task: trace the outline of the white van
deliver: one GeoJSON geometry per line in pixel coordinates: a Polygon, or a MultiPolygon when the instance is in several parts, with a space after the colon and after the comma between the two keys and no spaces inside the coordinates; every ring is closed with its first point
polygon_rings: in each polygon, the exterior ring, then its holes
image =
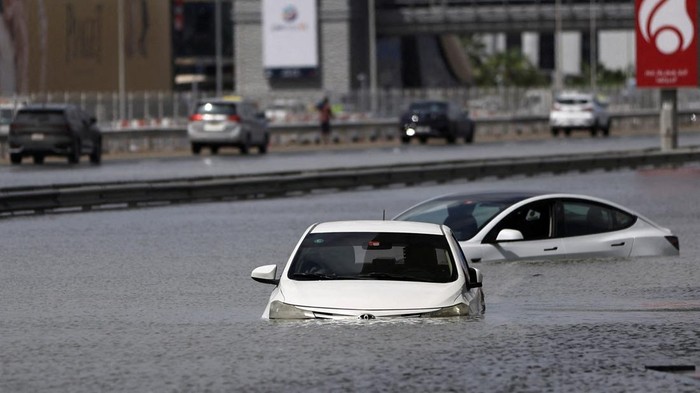
{"type": "Polygon", "coordinates": [[[259,112],[256,103],[244,99],[238,96],[228,96],[224,97],[204,99],[197,102],[193,112],[189,119],[187,130],[193,154],[200,154],[202,147],[208,147],[212,154],[217,154],[220,147],[235,147],[240,149],[241,154],[248,154],[250,147],[257,147],[260,154],[266,153],[269,142],[269,132],[264,112],[259,112]]]}

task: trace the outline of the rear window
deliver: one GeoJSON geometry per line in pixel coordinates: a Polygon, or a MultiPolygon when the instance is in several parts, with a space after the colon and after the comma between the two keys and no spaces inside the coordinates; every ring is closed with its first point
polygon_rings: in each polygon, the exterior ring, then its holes
{"type": "Polygon", "coordinates": [[[557,99],[557,103],[564,105],[583,105],[591,103],[591,99],[589,98],[585,98],[582,97],[578,98],[561,98],[557,99]]]}
{"type": "Polygon", "coordinates": [[[203,114],[207,114],[230,115],[234,115],[238,114],[236,105],[227,103],[213,103],[208,102],[204,103],[199,103],[194,113],[203,114]]]}
{"type": "Polygon", "coordinates": [[[60,123],[62,124],[66,122],[64,112],[59,110],[53,110],[51,111],[19,111],[15,120],[15,122],[25,124],[53,124],[60,123]]]}
{"type": "Polygon", "coordinates": [[[447,104],[443,103],[431,102],[425,103],[417,103],[411,104],[409,110],[413,112],[422,112],[439,113],[443,113],[447,111],[447,104]]]}

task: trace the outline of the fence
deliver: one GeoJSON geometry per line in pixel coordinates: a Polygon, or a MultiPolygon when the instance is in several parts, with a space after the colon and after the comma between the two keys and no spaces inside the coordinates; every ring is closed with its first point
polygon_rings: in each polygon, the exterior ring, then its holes
{"type": "MultiPolygon", "coordinates": [[[[401,89],[380,90],[372,96],[366,88],[344,93],[328,93],[338,120],[397,117],[411,101],[422,99],[447,99],[463,105],[475,119],[503,115],[545,115],[550,111],[552,100],[552,91],[547,88],[538,89],[510,87],[488,88],[401,89]]],[[[184,124],[195,103],[201,98],[214,95],[207,91],[169,92],[148,91],[128,93],[125,98],[125,114],[121,117],[119,108],[120,96],[114,92],[87,92],[39,93],[20,98],[13,98],[17,101],[43,103],[70,103],[78,105],[95,114],[100,124],[126,128],[160,125],[168,126],[184,124]]],[[[318,93],[300,90],[253,95],[248,97],[258,102],[261,109],[266,109],[272,123],[316,121],[315,103],[319,98],[318,93]],[[279,116],[276,111],[284,114],[279,116]]],[[[660,95],[657,89],[637,89],[625,87],[600,88],[598,93],[608,101],[611,112],[620,113],[659,109],[660,95]]],[[[679,110],[700,110],[700,89],[680,89],[678,95],[679,110]]]]}

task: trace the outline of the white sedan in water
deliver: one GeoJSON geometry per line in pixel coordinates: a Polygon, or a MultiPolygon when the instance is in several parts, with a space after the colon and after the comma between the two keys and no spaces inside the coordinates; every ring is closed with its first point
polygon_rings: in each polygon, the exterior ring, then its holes
{"type": "Polygon", "coordinates": [[[424,201],[399,214],[394,220],[444,224],[451,228],[470,262],[529,259],[570,259],[611,257],[672,256],[679,255],[679,239],[668,229],[635,212],[607,200],[578,194],[527,192],[486,192],[477,194],[465,193],[451,194],[424,201]]]}
{"type": "Polygon", "coordinates": [[[268,265],[255,268],[250,276],[256,281],[275,285],[262,318],[277,319],[371,319],[387,317],[443,317],[481,314],[485,308],[481,272],[469,266],[456,240],[448,227],[434,224],[390,221],[339,221],[311,225],[301,238],[282,272],[280,278],[276,277],[277,265],[268,265]]]}

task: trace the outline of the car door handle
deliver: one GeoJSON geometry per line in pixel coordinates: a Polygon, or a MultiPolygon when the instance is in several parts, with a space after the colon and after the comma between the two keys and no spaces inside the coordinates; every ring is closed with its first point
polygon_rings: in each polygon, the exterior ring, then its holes
{"type": "Polygon", "coordinates": [[[621,243],[617,243],[611,244],[611,247],[620,247],[625,245],[625,242],[619,242],[621,243]]]}
{"type": "Polygon", "coordinates": [[[545,248],[544,251],[555,251],[559,248],[555,246],[556,247],[549,248],[545,248]]]}

